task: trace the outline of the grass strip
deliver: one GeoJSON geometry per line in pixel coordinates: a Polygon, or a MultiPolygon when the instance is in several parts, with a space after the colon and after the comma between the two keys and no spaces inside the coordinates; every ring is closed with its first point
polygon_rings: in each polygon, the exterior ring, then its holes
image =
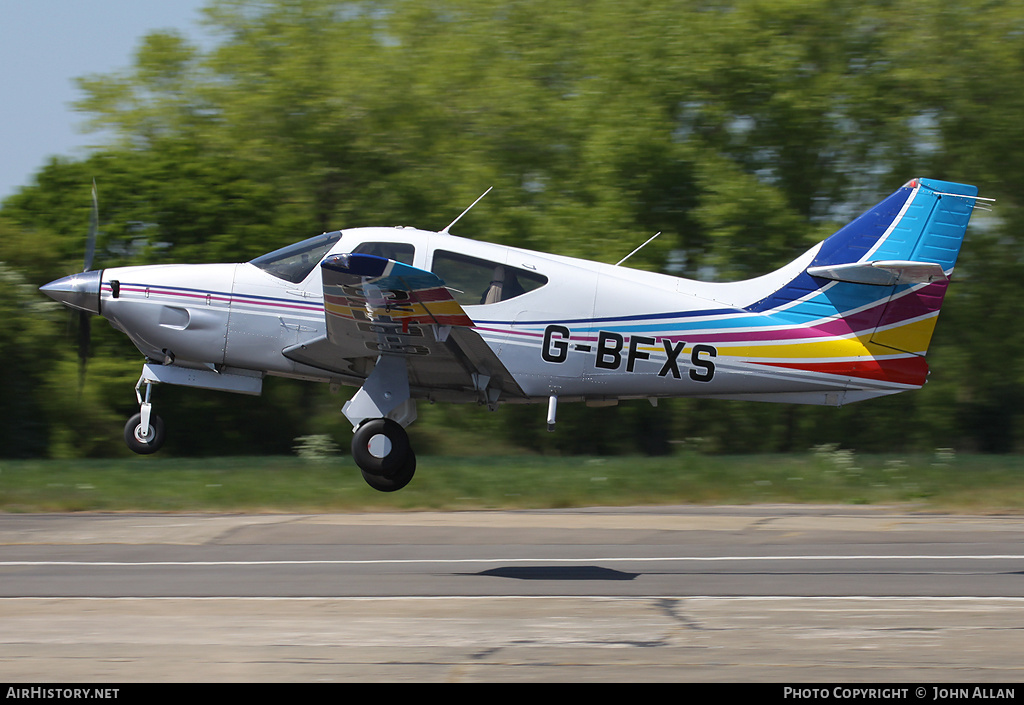
{"type": "Polygon", "coordinates": [[[549,508],[677,504],[825,503],[838,504],[911,504],[920,509],[972,513],[1024,513],[1024,456],[956,455],[946,450],[927,455],[857,455],[827,446],[809,453],[745,456],[723,456],[686,453],[662,457],[421,457],[412,483],[402,491],[387,494],[368,489],[350,458],[335,454],[313,459],[286,457],[173,458],[156,457],[103,460],[0,460],[0,510],[7,512],[288,512],[309,513],[378,510],[549,508]]]}

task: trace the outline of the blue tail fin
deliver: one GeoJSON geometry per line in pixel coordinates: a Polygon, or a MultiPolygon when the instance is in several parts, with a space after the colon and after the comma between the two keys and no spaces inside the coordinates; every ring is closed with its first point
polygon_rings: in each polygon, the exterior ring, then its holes
{"type": "Polygon", "coordinates": [[[788,282],[746,309],[761,314],[761,323],[776,334],[774,347],[762,346],[743,351],[750,361],[826,379],[844,378],[847,392],[855,389],[862,399],[924,385],[929,369],[924,359],[976,199],[978,190],[973,186],[916,178],[784,269],[788,282]]]}
{"type": "Polygon", "coordinates": [[[947,273],[955,264],[978,191],[974,186],[927,179],[916,179],[909,182],[888,198],[837,232],[825,241],[812,266],[884,260],[909,261],[939,264],[947,273]]]}
{"type": "Polygon", "coordinates": [[[820,246],[807,268],[786,284],[748,309],[759,312],[776,312],[808,319],[840,315],[882,298],[881,287],[918,284],[944,280],[954,267],[977,196],[977,187],[929,179],[914,179],[825,240],[820,246]],[[850,284],[845,286],[834,286],[836,282],[850,284]],[[815,296],[827,289],[828,295],[815,296]]]}

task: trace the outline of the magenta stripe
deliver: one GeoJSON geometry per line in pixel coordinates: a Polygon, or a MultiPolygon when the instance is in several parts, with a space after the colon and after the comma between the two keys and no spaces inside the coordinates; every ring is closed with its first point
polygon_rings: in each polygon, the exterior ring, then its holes
{"type": "MultiPolygon", "coordinates": [[[[944,282],[930,284],[917,290],[909,290],[895,300],[884,300],[862,311],[839,318],[822,318],[819,323],[811,326],[784,324],[774,327],[743,331],[724,329],[713,332],[673,332],[669,329],[662,333],[644,331],[643,336],[651,336],[674,341],[732,343],[791,340],[810,340],[867,334],[880,326],[897,325],[938,311],[948,285],[944,282]]],[[[477,327],[480,332],[535,338],[543,338],[543,333],[511,328],[477,327]]],[[[573,334],[570,339],[574,341],[595,342],[599,336],[590,334],[584,335],[573,334]]],[[[760,320],[773,319],[770,314],[760,320]]]]}
{"type": "MultiPolygon", "coordinates": [[[[148,290],[149,294],[171,298],[214,301],[231,305],[245,305],[257,307],[269,307],[277,309],[281,308],[311,312],[323,311],[323,307],[318,305],[313,306],[301,304],[296,304],[230,297],[220,295],[197,293],[190,293],[174,290],[168,290],[150,287],[148,290]]],[[[121,292],[143,295],[148,291],[146,287],[128,287],[122,286],[121,292]]]]}

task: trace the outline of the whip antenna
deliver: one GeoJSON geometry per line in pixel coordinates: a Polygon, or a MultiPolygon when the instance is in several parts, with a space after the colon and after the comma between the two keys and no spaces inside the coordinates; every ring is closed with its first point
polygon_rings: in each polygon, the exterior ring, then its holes
{"type": "Polygon", "coordinates": [[[489,188],[480,196],[466,209],[454,220],[439,233],[442,234],[449,234],[449,229],[454,225],[480,201],[484,197],[493,189],[493,186],[489,188]]]}
{"type": "Polygon", "coordinates": [[[631,252],[625,257],[618,262],[617,262],[615,266],[619,266],[624,262],[630,257],[648,244],[656,238],[662,233],[660,231],[657,233],[631,252]]]}

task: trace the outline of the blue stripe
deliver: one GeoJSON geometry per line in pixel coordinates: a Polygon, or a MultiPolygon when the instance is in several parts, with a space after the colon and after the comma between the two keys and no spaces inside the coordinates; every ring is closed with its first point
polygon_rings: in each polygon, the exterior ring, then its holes
{"type": "MultiPolygon", "coordinates": [[[[255,300],[304,306],[322,311],[324,306],[320,303],[315,303],[297,299],[290,299],[255,295],[207,290],[158,284],[122,282],[121,287],[138,287],[142,288],[166,290],[185,293],[192,293],[203,296],[212,296],[228,298],[232,302],[244,303],[244,300],[255,300]]],[[[110,290],[109,284],[105,282],[104,286],[106,291],[110,290]]]]}
{"type": "Polygon", "coordinates": [[[593,318],[563,319],[552,319],[521,321],[491,320],[473,319],[477,325],[544,325],[559,323],[573,324],[578,323],[597,324],[603,322],[621,322],[689,318],[711,316],[744,314],[743,310],[731,308],[724,308],[686,312],[674,312],[654,314],[593,318]]]}

